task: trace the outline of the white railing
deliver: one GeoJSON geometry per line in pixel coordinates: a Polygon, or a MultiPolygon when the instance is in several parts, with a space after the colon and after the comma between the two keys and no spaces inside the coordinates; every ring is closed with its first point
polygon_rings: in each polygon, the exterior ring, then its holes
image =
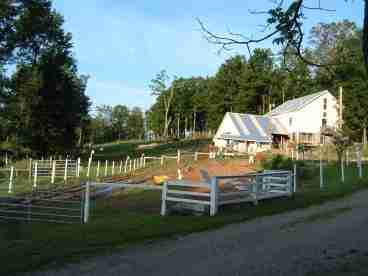
{"type": "Polygon", "coordinates": [[[249,202],[256,204],[261,200],[280,197],[291,196],[295,190],[296,185],[295,180],[291,171],[271,171],[267,172],[233,176],[213,176],[210,183],[196,183],[185,181],[167,181],[164,185],[162,191],[162,198],[161,215],[165,216],[168,212],[169,208],[168,204],[175,202],[179,202],[189,204],[196,204],[208,206],[210,215],[214,216],[218,211],[219,206],[249,202]]]}
{"type": "Polygon", "coordinates": [[[4,196],[0,197],[0,221],[17,221],[36,222],[59,223],[83,223],[87,222],[85,217],[86,211],[85,212],[87,201],[89,204],[89,197],[86,196],[88,185],[79,185],[66,189],[46,189],[36,190],[18,195],[4,196]]]}

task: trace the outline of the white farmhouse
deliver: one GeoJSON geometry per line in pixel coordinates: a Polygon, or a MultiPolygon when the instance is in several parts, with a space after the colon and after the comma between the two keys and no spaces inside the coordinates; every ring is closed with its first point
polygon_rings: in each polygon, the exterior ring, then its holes
{"type": "Polygon", "coordinates": [[[214,138],[214,142],[217,147],[222,148],[230,146],[235,150],[241,152],[257,152],[266,150],[270,148],[272,144],[284,146],[291,142],[298,144],[300,143],[314,145],[321,143],[322,141],[320,133],[323,127],[337,127],[339,119],[339,113],[337,99],[328,91],[324,91],[296,99],[290,100],[279,106],[266,115],[256,115],[232,113],[227,112],[214,138]]]}

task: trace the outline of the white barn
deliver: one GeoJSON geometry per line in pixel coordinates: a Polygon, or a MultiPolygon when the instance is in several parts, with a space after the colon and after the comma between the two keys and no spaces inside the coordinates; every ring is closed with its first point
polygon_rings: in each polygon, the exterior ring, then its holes
{"type": "Polygon", "coordinates": [[[230,145],[235,150],[241,152],[258,152],[270,149],[272,143],[283,146],[291,141],[297,144],[301,143],[306,144],[315,145],[321,143],[321,129],[328,126],[333,128],[337,127],[339,116],[338,104],[337,100],[328,90],[324,91],[288,101],[272,110],[271,112],[265,115],[258,115],[231,113],[227,113],[215,135],[214,140],[215,145],[220,148],[224,148],[230,145]]]}

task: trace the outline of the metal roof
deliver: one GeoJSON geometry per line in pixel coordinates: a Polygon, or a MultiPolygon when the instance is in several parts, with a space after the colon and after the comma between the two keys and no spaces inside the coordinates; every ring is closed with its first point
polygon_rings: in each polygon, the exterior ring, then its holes
{"type": "Polygon", "coordinates": [[[265,115],[264,116],[258,115],[247,114],[233,113],[226,113],[225,120],[227,115],[231,119],[237,130],[240,136],[231,135],[227,133],[223,133],[218,136],[223,139],[240,140],[252,141],[268,143],[270,142],[270,138],[269,134],[271,129],[272,134],[280,134],[287,135],[287,132],[281,123],[276,118],[272,118],[270,122],[270,117],[265,115]]]}
{"type": "Polygon", "coordinates": [[[329,91],[326,90],[324,91],[312,94],[302,97],[291,100],[288,101],[272,110],[269,115],[278,115],[286,113],[294,112],[302,108],[313,101],[329,92],[329,91]]]}

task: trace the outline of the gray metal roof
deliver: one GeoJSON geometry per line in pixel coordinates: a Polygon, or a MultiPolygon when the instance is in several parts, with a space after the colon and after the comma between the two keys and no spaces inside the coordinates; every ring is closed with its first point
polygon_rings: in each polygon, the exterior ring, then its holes
{"type": "Polygon", "coordinates": [[[313,101],[329,92],[329,91],[326,90],[324,91],[312,94],[302,97],[291,100],[288,101],[272,110],[269,115],[277,115],[287,113],[294,112],[302,108],[313,101]]]}
{"type": "Polygon", "coordinates": [[[248,114],[232,113],[227,113],[226,116],[229,116],[236,128],[240,135],[238,136],[230,135],[226,133],[220,134],[220,137],[224,139],[241,140],[261,142],[268,143],[270,142],[270,138],[269,134],[271,129],[272,134],[280,134],[287,135],[287,132],[283,126],[276,118],[272,118],[270,122],[270,116],[265,116],[248,114]]]}

